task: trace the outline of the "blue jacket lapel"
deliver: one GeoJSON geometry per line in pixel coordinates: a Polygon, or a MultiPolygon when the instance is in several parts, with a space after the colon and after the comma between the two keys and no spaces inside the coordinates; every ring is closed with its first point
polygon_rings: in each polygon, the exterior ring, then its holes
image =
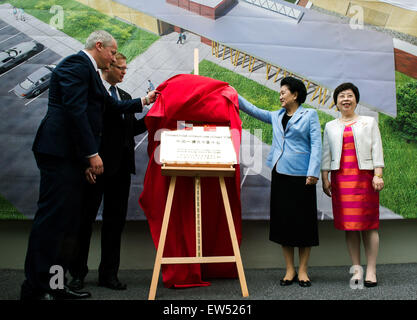
{"type": "MultiPolygon", "coordinates": [[[[294,114],[288,122],[286,129],[286,131],[288,131],[290,127],[294,124],[302,117],[305,112],[305,109],[301,106],[299,106],[294,114]]],[[[282,116],[281,119],[282,121],[282,116]]],[[[282,125],[281,126],[282,128],[282,125]]]]}
{"type": "Polygon", "coordinates": [[[284,133],[284,130],[282,124],[282,120],[284,115],[286,111],[283,107],[279,112],[277,119],[278,123],[278,127],[283,137],[284,133]]]}

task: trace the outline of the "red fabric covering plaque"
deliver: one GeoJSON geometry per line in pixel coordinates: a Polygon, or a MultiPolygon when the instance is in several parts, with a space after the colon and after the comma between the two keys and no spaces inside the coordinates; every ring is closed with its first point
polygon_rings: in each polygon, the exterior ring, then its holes
{"type": "MultiPolygon", "coordinates": [[[[241,133],[241,121],[239,117],[238,100],[237,92],[228,83],[201,76],[184,74],[175,76],[167,80],[156,89],[161,93],[153,106],[146,116],[145,120],[148,131],[148,149],[149,161],[144,182],[144,189],[140,197],[139,202],[146,215],[155,247],[157,248],[160,235],[164,211],[169,187],[170,177],[162,176],[159,158],[160,133],[162,129],[177,130],[179,121],[215,125],[228,125],[231,129],[233,144],[238,157],[239,152],[241,133]]],[[[192,257],[196,255],[195,230],[195,214],[194,181],[193,177],[177,177],[171,213],[163,257],[192,257]]],[[[201,203],[203,256],[232,256],[233,252],[218,177],[201,177],[201,203]]],[[[237,278],[237,272],[235,263],[222,263],[210,264],[192,264],[162,265],[163,284],[167,287],[179,287],[206,286],[211,284],[202,279],[217,278],[237,278]]],[[[226,185],[239,245],[241,241],[240,169],[239,165],[235,165],[236,173],[234,177],[225,178],[226,185]]]]}

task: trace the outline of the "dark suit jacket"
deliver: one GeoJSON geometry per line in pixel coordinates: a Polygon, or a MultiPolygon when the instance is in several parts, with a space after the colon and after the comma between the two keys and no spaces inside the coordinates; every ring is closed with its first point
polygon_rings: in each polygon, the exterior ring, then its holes
{"type": "Polygon", "coordinates": [[[118,113],[133,113],[142,111],[141,99],[119,101],[108,95],[98,74],[89,58],[84,52],[81,51],[77,54],[71,55],[60,62],[54,70],[51,77],[49,92],[48,110],[38,129],[33,146],[33,151],[65,158],[71,158],[83,159],[87,156],[98,152],[103,128],[103,111],[118,113]]]}
{"type": "MultiPolygon", "coordinates": [[[[135,162],[134,149],[135,145],[134,136],[148,131],[144,122],[144,118],[137,120],[134,114],[124,114],[124,120],[121,115],[106,111],[104,114],[104,125],[102,141],[99,153],[103,160],[105,169],[104,172],[105,175],[112,175],[116,173],[121,166],[126,166],[127,172],[135,174],[135,162]]],[[[121,100],[131,100],[132,98],[128,93],[117,87],[121,100]]]]}

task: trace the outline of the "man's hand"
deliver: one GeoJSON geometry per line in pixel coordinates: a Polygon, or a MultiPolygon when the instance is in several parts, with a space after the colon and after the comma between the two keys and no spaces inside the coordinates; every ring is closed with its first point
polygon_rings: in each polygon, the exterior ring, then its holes
{"type": "Polygon", "coordinates": [[[91,169],[93,174],[99,175],[103,174],[104,169],[103,162],[100,156],[99,155],[95,155],[95,156],[88,158],[91,169]]]}
{"type": "Polygon", "coordinates": [[[147,97],[149,100],[149,104],[150,104],[155,102],[158,94],[159,94],[159,92],[155,90],[148,92],[147,97]]]}
{"type": "Polygon", "coordinates": [[[92,168],[90,167],[85,170],[85,175],[88,182],[88,183],[93,184],[97,183],[96,182],[96,175],[92,172],[92,168]]]}

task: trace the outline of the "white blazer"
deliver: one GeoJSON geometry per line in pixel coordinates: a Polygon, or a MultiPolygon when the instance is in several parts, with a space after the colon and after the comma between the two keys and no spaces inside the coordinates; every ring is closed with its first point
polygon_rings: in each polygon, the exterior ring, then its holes
{"type": "MultiPolygon", "coordinates": [[[[379,129],[376,121],[373,117],[365,116],[359,116],[356,121],[352,126],[353,134],[359,170],[371,170],[377,167],[384,167],[382,142],[379,129]]],[[[340,161],[342,152],[343,140],[343,133],[346,126],[336,119],[326,123],[324,132],[322,150],[322,157],[321,170],[324,171],[338,170],[340,167],[340,161]]]]}

